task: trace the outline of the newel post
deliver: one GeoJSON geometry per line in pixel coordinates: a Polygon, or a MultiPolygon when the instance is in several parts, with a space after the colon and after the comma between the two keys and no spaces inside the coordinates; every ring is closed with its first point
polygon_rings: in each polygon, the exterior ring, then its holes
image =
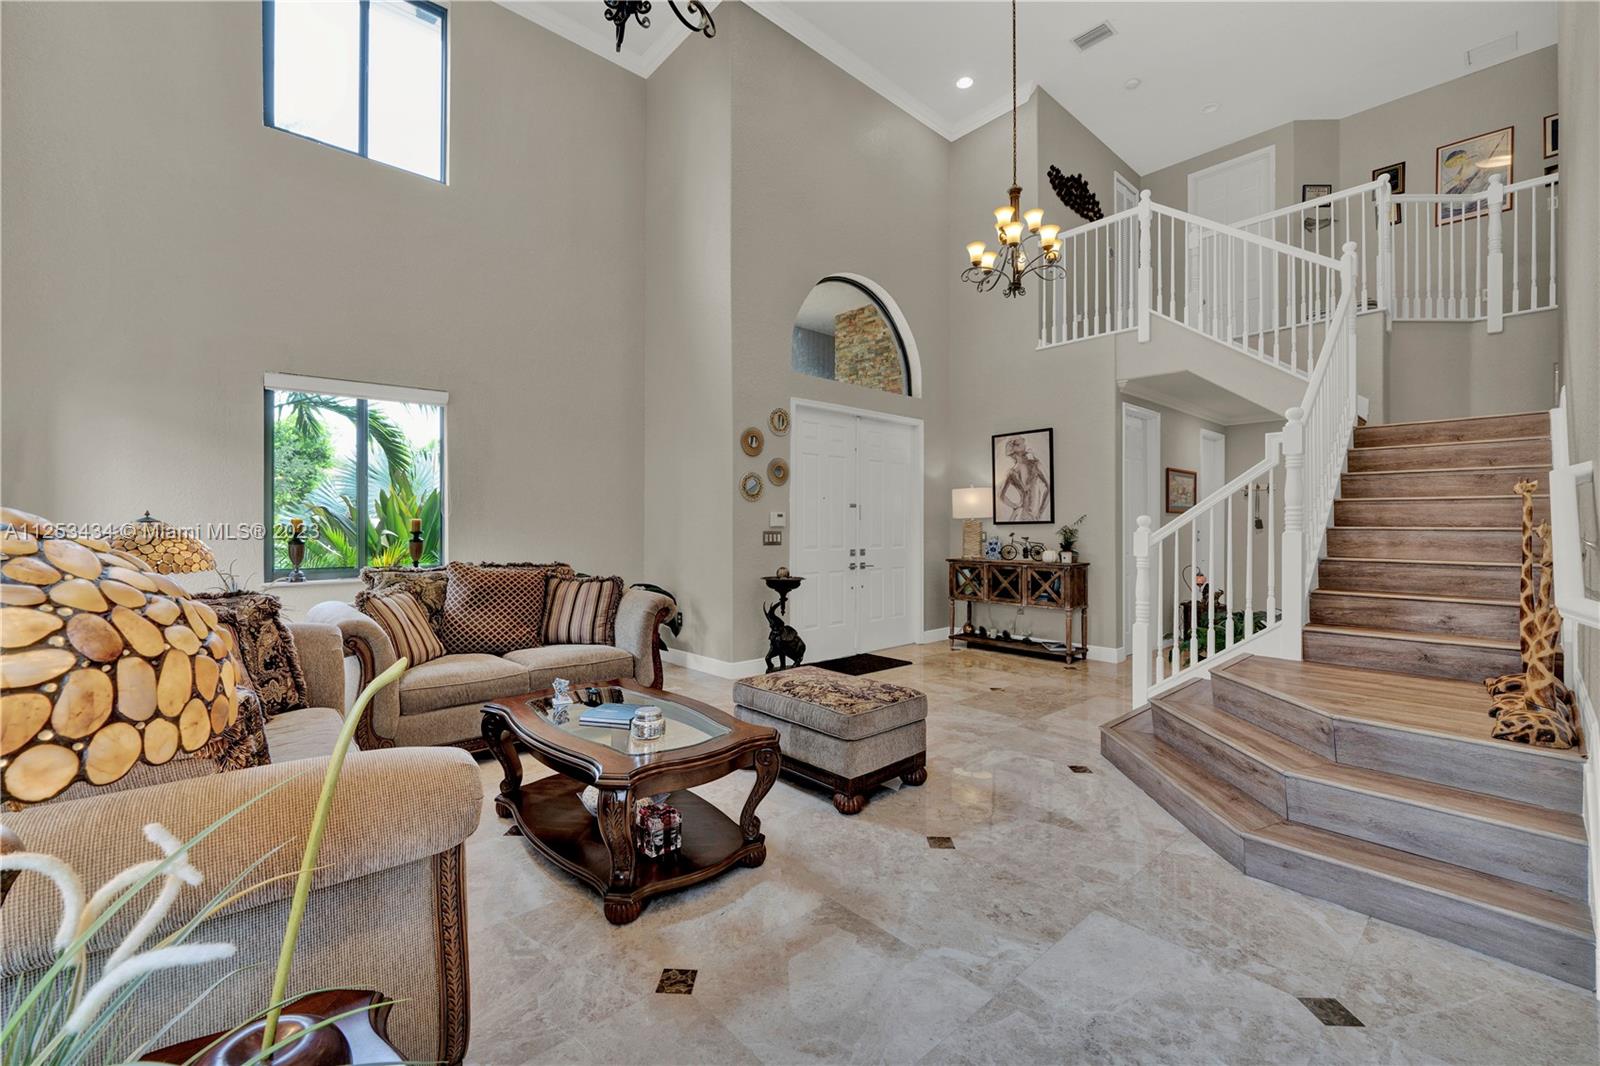
{"type": "Polygon", "coordinates": [[[1502,213],[1505,196],[1503,180],[1500,175],[1494,175],[1490,179],[1486,202],[1488,213],[1488,247],[1486,269],[1487,328],[1489,333],[1496,334],[1503,330],[1504,305],[1503,274],[1503,250],[1502,213]]]}
{"type": "Polygon", "coordinates": [[[1148,515],[1140,515],[1137,520],[1137,527],[1133,537],[1133,552],[1135,564],[1134,603],[1134,618],[1132,626],[1132,665],[1133,707],[1143,707],[1148,699],[1151,671],[1153,665],[1150,632],[1149,551],[1152,521],[1148,515]]]}
{"type": "Polygon", "coordinates": [[[1305,492],[1304,479],[1305,449],[1304,414],[1300,407],[1288,409],[1282,440],[1285,463],[1284,494],[1284,523],[1281,546],[1281,577],[1280,582],[1283,643],[1282,657],[1300,659],[1302,628],[1306,618],[1305,531],[1305,492]]]}
{"type": "Polygon", "coordinates": [[[1379,310],[1386,313],[1386,318],[1393,318],[1393,238],[1391,216],[1393,206],[1389,175],[1384,175],[1376,194],[1378,249],[1375,265],[1375,281],[1379,310]]]}
{"type": "MultiPolygon", "coordinates": [[[[1347,377],[1345,398],[1351,417],[1355,414],[1357,404],[1359,367],[1357,347],[1357,316],[1360,310],[1352,297],[1350,312],[1344,324],[1345,334],[1343,341],[1346,351],[1347,377]]],[[[1355,295],[1361,267],[1358,245],[1353,241],[1347,241],[1343,246],[1342,266],[1343,282],[1346,291],[1355,295]]]]}
{"type": "Polygon", "coordinates": [[[1146,189],[1141,191],[1138,206],[1139,243],[1136,292],[1138,341],[1142,343],[1149,341],[1150,329],[1152,286],[1151,259],[1151,223],[1152,219],[1151,192],[1146,189]]]}

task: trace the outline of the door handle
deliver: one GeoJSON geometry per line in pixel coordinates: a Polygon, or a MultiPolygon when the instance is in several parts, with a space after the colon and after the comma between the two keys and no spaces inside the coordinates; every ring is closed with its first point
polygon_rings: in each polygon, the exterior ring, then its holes
{"type": "Polygon", "coordinates": [[[859,564],[862,570],[870,568],[875,568],[875,564],[871,564],[862,562],[864,563],[859,564]]]}

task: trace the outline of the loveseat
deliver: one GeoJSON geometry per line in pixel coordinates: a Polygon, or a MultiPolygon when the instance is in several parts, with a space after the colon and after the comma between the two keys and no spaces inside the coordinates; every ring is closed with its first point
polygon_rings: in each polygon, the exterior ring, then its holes
{"type": "MultiPolygon", "coordinates": [[[[362,749],[414,746],[451,745],[475,752],[487,747],[481,736],[482,706],[487,702],[549,687],[557,676],[577,683],[629,678],[646,687],[659,688],[663,679],[657,631],[677,610],[672,598],[641,588],[629,588],[620,596],[613,644],[548,644],[496,654],[460,649],[411,667],[399,683],[378,694],[355,737],[362,749]]],[[[342,633],[345,652],[358,662],[362,686],[396,660],[396,651],[384,628],[349,602],[327,601],[316,605],[306,615],[311,621],[336,625],[342,633]]]]}
{"type": "MultiPolygon", "coordinates": [[[[156,820],[184,840],[275,784],[289,782],[242,812],[192,850],[192,861],[208,878],[201,888],[184,890],[155,939],[193,917],[216,892],[272,848],[286,844],[249,876],[247,885],[289,873],[197,926],[192,942],[231,941],[239,950],[227,964],[157,971],[139,992],[138,1009],[123,1013],[113,1045],[138,1046],[232,968],[240,971],[206,996],[160,1039],[172,1043],[233,1026],[266,1006],[301,852],[345,706],[343,634],[334,625],[289,623],[311,705],[268,718],[266,731],[272,764],[40,804],[4,816],[24,846],[66,859],[92,889],[126,866],[155,857],[141,829],[156,820]]],[[[468,1038],[467,954],[463,846],[480,819],[483,786],[471,756],[455,750],[352,751],[343,769],[295,959],[290,992],[336,987],[372,989],[398,1001],[388,1019],[388,1034],[410,1061],[461,1062],[468,1038]]],[[[18,985],[27,986],[49,965],[59,912],[54,892],[43,878],[25,874],[0,903],[0,1001],[9,1002],[18,985]]],[[[135,905],[118,914],[91,942],[90,965],[96,971],[143,909],[135,905]]]]}

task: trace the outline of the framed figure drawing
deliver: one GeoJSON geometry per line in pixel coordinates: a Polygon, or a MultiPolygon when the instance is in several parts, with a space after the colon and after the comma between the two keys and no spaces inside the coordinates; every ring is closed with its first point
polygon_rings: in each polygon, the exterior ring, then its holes
{"type": "Polygon", "coordinates": [[[1167,513],[1182,513],[1193,507],[1197,501],[1197,471],[1168,467],[1165,471],[1165,509],[1167,513]]]}
{"type": "MultiPolygon", "coordinates": [[[[1512,183],[1514,132],[1512,126],[1440,146],[1436,152],[1436,191],[1441,194],[1456,195],[1483,193],[1489,188],[1490,179],[1497,175],[1507,187],[1512,183]]],[[[1481,216],[1485,213],[1484,201],[1455,202],[1436,205],[1436,225],[1443,225],[1481,216]]],[[[1511,210],[1513,197],[1506,195],[1503,210],[1511,210]]]]}
{"type": "Polygon", "coordinates": [[[1040,429],[992,435],[993,519],[996,524],[1031,524],[1054,523],[1053,478],[1053,429],[1040,429]]]}

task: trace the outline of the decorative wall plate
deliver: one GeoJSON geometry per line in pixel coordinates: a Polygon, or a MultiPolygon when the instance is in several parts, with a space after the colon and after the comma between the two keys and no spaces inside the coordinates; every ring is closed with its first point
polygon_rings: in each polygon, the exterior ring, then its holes
{"type": "Polygon", "coordinates": [[[752,471],[742,476],[739,485],[739,490],[744,498],[749,501],[755,501],[761,496],[763,489],[763,483],[759,474],[752,471]]]}
{"type": "Polygon", "coordinates": [[[780,436],[787,435],[790,425],[790,418],[788,410],[780,407],[773,410],[769,416],[769,427],[774,434],[780,436]]]}
{"type": "Polygon", "coordinates": [[[741,435],[740,441],[741,447],[745,454],[752,457],[757,456],[762,452],[764,444],[764,436],[759,428],[752,426],[746,428],[741,435]]]}
{"type": "Polygon", "coordinates": [[[767,466],[767,479],[773,486],[780,486],[786,483],[789,475],[789,469],[786,460],[780,457],[772,459],[767,466]]]}

